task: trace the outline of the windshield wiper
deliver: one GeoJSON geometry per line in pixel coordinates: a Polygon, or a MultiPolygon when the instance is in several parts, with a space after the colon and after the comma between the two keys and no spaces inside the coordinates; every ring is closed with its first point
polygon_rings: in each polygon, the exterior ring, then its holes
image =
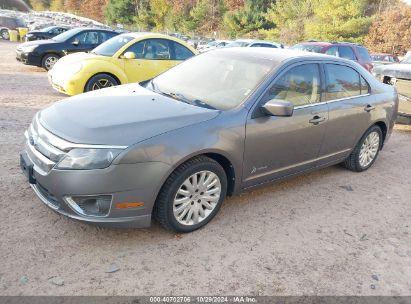
{"type": "Polygon", "coordinates": [[[164,96],[170,97],[172,98],[191,105],[194,105],[210,109],[216,109],[216,108],[198,99],[190,99],[186,97],[182,94],[173,92],[165,92],[161,91],[155,83],[151,79],[150,83],[153,91],[164,96]]]}

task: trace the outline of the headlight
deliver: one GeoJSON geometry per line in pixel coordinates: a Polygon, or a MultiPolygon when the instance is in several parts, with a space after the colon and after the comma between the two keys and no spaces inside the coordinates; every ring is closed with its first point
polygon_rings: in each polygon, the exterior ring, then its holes
{"type": "Polygon", "coordinates": [[[76,63],[69,65],[65,67],[65,73],[72,75],[73,75],[81,71],[82,68],[82,64],[80,63],[76,63]]]}
{"type": "Polygon", "coordinates": [[[25,46],[21,47],[21,50],[26,53],[28,53],[33,51],[39,46],[37,45],[32,45],[30,46],[25,46]]]}
{"type": "Polygon", "coordinates": [[[56,168],[59,169],[84,170],[99,169],[107,168],[112,162],[123,150],[121,149],[73,149],[68,153],[67,153],[61,161],[57,164],[56,168]]]}

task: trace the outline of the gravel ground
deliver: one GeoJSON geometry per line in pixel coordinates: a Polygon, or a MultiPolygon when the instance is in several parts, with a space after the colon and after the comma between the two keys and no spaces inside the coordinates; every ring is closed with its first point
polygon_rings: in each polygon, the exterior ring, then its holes
{"type": "Polygon", "coordinates": [[[35,112],[62,98],[61,94],[54,92],[47,82],[46,73],[40,69],[23,65],[14,59],[15,44],[2,41],[0,45],[0,181],[0,295],[213,295],[217,294],[250,295],[411,295],[411,131],[408,127],[396,130],[372,169],[359,175],[336,166],[271,185],[228,199],[215,219],[205,228],[190,234],[176,235],[165,231],[154,223],[150,229],[138,230],[124,230],[104,229],[76,222],[56,214],[42,204],[29,187],[18,166],[18,154],[23,145],[23,134],[35,112]]]}

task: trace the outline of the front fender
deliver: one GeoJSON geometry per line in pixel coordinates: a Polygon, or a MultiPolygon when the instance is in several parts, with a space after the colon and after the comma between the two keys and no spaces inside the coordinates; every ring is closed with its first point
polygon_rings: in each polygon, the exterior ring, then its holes
{"type": "Polygon", "coordinates": [[[111,74],[117,78],[120,82],[120,84],[124,84],[128,83],[128,79],[127,76],[122,68],[115,64],[110,61],[102,60],[91,60],[86,62],[85,61],[82,72],[92,75],[90,78],[96,74],[105,73],[111,74]]]}

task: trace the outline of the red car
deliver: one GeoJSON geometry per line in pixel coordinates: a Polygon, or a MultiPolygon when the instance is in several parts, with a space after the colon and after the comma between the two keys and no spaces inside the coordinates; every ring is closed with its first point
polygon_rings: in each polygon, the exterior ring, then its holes
{"type": "Polygon", "coordinates": [[[361,65],[370,72],[373,67],[372,60],[367,48],[358,44],[346,42],[323,42],[311,41],[309,42],[305,42],[294,45],[292,49],[326,54],[348,59],[355,61],[361,65]]]}

